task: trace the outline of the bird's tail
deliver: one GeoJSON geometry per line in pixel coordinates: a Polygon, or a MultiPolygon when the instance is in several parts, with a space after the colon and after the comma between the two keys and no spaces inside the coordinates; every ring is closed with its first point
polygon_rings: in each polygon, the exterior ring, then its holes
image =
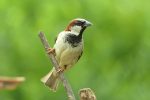
{"type": "Polygon", "coordinates": [[[56,71],[54,67],[53,68],[46,76],[45,76],[40,80],[53,91],[55,92],[58,86],[59,82],[60,81],[56,71]]]}

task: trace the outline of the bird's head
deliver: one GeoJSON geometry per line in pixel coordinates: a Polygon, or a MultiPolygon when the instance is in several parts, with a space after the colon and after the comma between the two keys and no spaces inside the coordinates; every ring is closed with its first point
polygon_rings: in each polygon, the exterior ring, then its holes
{"type": "Polygon", "coordinates": [[[66,31],[70,31],[75,32],[80,34],[81,33],[82,34],[84,30],[88,27],[92,25],[92,23],[84,19],[78,18],[73,20],[72,20],[69,24],[65,30],[66,31]]]}

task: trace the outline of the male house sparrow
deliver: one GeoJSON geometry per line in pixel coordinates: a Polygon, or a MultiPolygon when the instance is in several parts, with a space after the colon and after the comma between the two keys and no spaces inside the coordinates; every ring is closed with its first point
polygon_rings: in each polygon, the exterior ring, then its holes
{"type": "Polygon", "coordinates": [[[77,19],[72,20],[69,24],[64,31],[60,32],[57,38],[53,48],[49,48],[48,53],[54,53],[55,55],[55,57],[58,62],[59,66],[60,66],[58,71],[57,72],[53,66],[53,68],[46,76],[41,79],[42,82],[51,89],[51,90],[56,91],[59,81],[60,81],[58,76],[58,72],[62,72],[65,71],[74,65],[80,58],[82,54],[83,50],[84,43],[83,38],[83,33],[84,31],[87,27],[93,25],[90,22],[84,19],[77,18],[77,19]]]}

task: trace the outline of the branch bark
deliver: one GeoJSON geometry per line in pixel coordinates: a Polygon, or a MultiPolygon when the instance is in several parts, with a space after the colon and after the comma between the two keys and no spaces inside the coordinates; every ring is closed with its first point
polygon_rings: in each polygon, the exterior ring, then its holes
{"type": "MultiPolygon", "coordinates": [[[[60,73],[59,77],[61,81],[62,82],[66,92],[67,92],[68,100],[76,100],[73,92],[71,86],[68,81],[65,77],[63,73],[60,73]]],[[[43,45],[44,45],[45,50],[46,52],[47,48],[50,48],[50,46],[43,32],[40,32],[39,35],[40,38],[43,45]]],[[[58,69],[59,65],[53,54],[48,54],[48,56],[56,70],[58,69]]]]}

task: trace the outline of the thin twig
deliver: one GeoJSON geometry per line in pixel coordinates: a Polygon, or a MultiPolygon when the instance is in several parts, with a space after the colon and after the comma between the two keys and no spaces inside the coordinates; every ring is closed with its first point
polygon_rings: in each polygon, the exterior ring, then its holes
{"type": "MultiPolygon", "coordinates": [[[[66,91],[68,96],[68,100],[76,100],[73,92],[71,86],[67,80],[66,78],[65,78],[63,73],[60,73],[59,76],[60,80],[61,80],[66,91]]],[[[40,32],[39,35],[40,38],[43,45],[44,45],[46,51],[48,47],[49,49],[50,47],[50,46],[43,32],[40,32]]],[[[56,70],[58,69],[59,65],[53,54],[48,54],[48,56],[56,70]]]]}

